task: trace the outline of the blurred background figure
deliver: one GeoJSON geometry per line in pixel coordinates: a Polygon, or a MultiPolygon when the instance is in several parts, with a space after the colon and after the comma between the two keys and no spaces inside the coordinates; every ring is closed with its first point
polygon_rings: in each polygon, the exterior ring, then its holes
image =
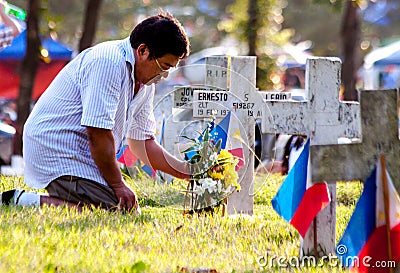
{"type": "Polygon", "coordinates": [[[3,0],[0,0],[0,50],[5,47],[9,45],[16,36],[21,32],[19,25],[16,20],[15,20],[10,16],[6,13],[7,2],[3,0]]]}

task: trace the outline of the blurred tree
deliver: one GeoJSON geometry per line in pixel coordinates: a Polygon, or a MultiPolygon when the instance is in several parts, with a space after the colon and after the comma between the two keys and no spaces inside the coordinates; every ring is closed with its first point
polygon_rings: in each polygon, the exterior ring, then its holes
{"type": "Polygon", "coordinates": [[[357,94],[354,85],[357,80],[357,71],[360,67],[364,56],[373,48],[389,40],[398,40],[400,36],[397,30],[400,26],[400,18],[398,14],[400,8],[400,4],[398,0],[375,1],[361,0],[354,1],[346,0],[333,0],[329,1],[321,0],[298,0],[289,2],[283,13],[285,18],[283,25],[284,28],[292,28],[296,34],[292,37],[294,42],[309,40],[313,42],[313,54],[319,56],[340,56],[343,61],[342,76],[342,81],[346,87],[344,90],[344,97],[347,101],[355,99],[357,94]]]}
{"type": "MultiPolygon", "coordinates": [[[[362,63],[361,58],[360,38],[361,34],[361,22],[358,11],[359,7],[365,5],[368,0],[352,0],[338,1],[334,0],[329,2],[337,11],[341,10],[343,4],[344,6],[344,11],[342,21],[340,34],[341,38],[341,44],[342,68],[341,75],[343,92],[342,97],[344,100],[353,101],[358,100],[357,96],[356,83],[358,70],[362,63]]],[[[313,0],[318,3],[324,0],[313,0]]]]}
{"type": "Polygon", "coordinates": [[[22,139],[23,127],[30,112],[32,92],[35,77],[40,59],[40,49],[41,43],[39,37],[39,16],[40,0],[29,0],[29,3],[27,17],[27,44],[25,57],[22,62],[20,76],[21,76],[18,100],[17,101],[17,120],[15,125],[16,131],[14,138],[14,143],[13,154],[18,155],[22,155],[22,139]]]}
{"type": "Polygon", "coordinates": [[[224,30],[229,34],[233,36],[241,42],[239,47],[243,48],[247,48],[247,52],[241,54],[253,55],[257,56],[257,86],[261,89],[272,89],[274,86],[274,75],[277,68],[274,55],[275,51],[280,48],[289,40],[291,33],[281,29],[281,24],[283,20],[282,12],[284,1],[278,0],[238,0],[226,9],[231,17],[220,23],[220,28],[224,30]]]}
{"type": "Polygon", "coordinates": [[[356,2],[347,0],[345,8],[345,11],[341,28],[342,48],[342,67],[341,74],[343,89],[343,100],[354,101],[358,100],[358,96],[356,88],[356,85],[358,70],[362,63],[360,55],[360,39],[361,31],[360,24],[361,24],[358,12],[358,6],[356,2]]]}
{"type": "Polygon", "coordinates": [[[256,56],[257,54],[256,41],[257,43],[257,30],[261,27],[258,23],[259,17],[259,11],[257,7],[257,0],[248,0],[248,11],[247,9],[248,15],[247,31],[248,45],[248,49],[249,47],[248,54],[250,56],[256,56]]]}
{"type": "Polygon", "coordinates": [[[99,12],[101,6],[102,0],[87,0],[85,14],[82,37],[81,37],[78,50],[80,52],[89,47],[92,46],[93,41],[95,36],[98,18],[99,12]]]}

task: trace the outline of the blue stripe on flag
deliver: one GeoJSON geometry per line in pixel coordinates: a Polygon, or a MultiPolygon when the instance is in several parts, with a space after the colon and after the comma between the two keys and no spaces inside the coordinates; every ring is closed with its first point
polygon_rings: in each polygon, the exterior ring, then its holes
{"type": "MultiPolygon", "coordinates": [[[[230,116],[230,111],[227,116],[216,126],[214,126],[214,122],[211,123],[210,134],[210,139],[212,139],[216,142],[220,139],[222,139],[221,145],[221,149],[225,149],[227,141],[227,137],[229,128],[230,116]]],[[[192,151],[185,153],[185,160],[190,160],[196,153],[195,151],[192,151]]],[[[202,136],[199,136],[198,140],[202,142],[202,136]]],[[[204,133],[206,129],[202,132],[204,133]]]]}
{"type": "Polygon", "coordinates": [[[343,235],[337,246],[336,252],[341,261],[345,266],[350,267],[354,257],[358,256],[359,253],[376,227],[376,178],[377,172],[375,168],[364,184],[364,190],[357,204],[353,214],[343,235]],[[342,253],[344,248],[346,253],[342,253]]]}
{"type": "Polygon", "coordinates": [[[271,202],[274,209],[279,215],[287,221],[290,222],[298,207],[303,197],[306,190],[307,176],[307,168],[308,164],[309,150],[310,140],[308,140],[303,150],[288,174],[277,193],[271,202]]]}

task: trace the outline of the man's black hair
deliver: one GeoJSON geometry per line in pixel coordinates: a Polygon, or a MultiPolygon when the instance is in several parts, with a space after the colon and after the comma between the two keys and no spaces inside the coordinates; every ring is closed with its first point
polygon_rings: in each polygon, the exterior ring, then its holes
{"type": "Polygon", "coordinates": [[[158,15],[147,18],[136,26],[132,31],[130,35],[130,41],[131,45],[134,49],[138,48],[140,44],[145,44],[149,49],[151,58],[159,58],[169,53],[182,59],[183,58],[189,55],[190,49],[190,43],[184,29],[178,20],[169,13],[160,11],[158,15]]]}

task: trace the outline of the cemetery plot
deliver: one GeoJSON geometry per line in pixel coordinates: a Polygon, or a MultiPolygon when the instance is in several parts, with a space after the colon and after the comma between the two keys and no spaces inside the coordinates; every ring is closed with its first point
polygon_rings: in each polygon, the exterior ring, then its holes
{"type": "MultiPolygon", "coordinates": [[[[250,101],[249,102],[250,94],[255,92],[255,75],[256,61],[255,57],[232,57],[229,63],[227,57],[210,57],[206,59],[205,73],[206,77],[205,87],[201,88],[199,86],[185,87],[177,87],[174,91],[174,107],[186,109],[192,109],[194,121],[195,119],[217,118],[216,123],[233,111],[236,113],[233,116],[237,121],[239,125],[239,138],[245,142],[244,149],[245,166],[239,170],[240,183],[242,189],[239,193],[235,193],[230,196],[228,200],[228,214],[239,213],[253,214],[253,198],[252,194],[253,190],[252,186],[253,182],[253,169],[254,161],[252,151],[254,148],[254,118],[249,121],[247,111],[244,115],[240,112],[249,110],[248,107],[252,107],[256,104],[250,101]],[[228,63],[230,64],[228,71],[228,63]]],[[[260,95],[257,100],[262,102],[260,95]]],[[[259,110],[259,116],[261,116],[261,110],[259,110]]]]}

